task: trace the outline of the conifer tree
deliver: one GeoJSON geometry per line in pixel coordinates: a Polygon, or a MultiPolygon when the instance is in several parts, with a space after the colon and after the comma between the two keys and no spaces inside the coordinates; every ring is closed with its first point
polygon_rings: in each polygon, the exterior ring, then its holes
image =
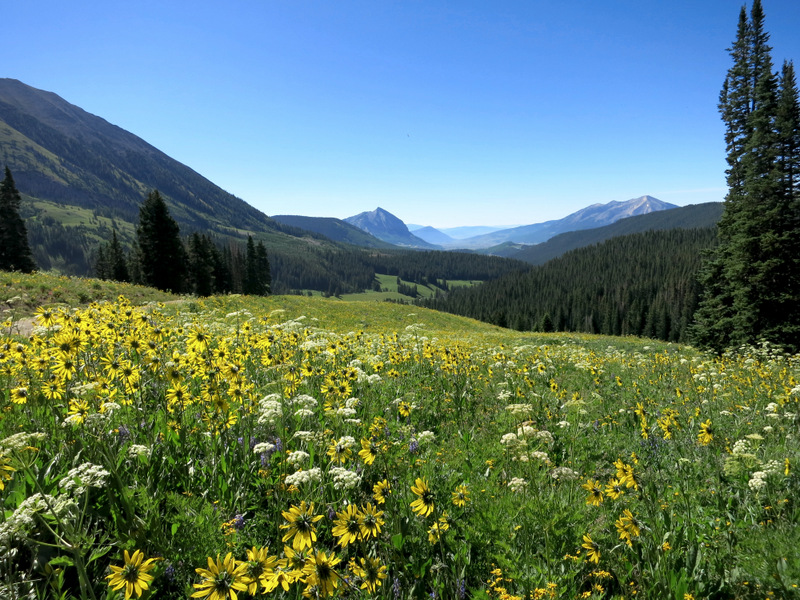
{"type": "Polygon", "coordinates": [[[21,197],[15,185],[10,169],[6,165],[4,178],[0,186],[0,270],[30,273],[37,269],[33,259],[27,236],[27,230],[24,222],[19,212],[21,201],[21,197]]]}
{"type": "Polygon", "coordinates": [[[764,28],[764,15],[760,0],[754,0],[749,22],[745,9],[741,10],[736,40],[729,50],[734,63],[727,75],[720,96],[719,110],[726,127],[728,193],[718,231],[718,246],[706,260],[699,279],[703,290],[693,329],[695,343],[720,351],[727,347],[769,340],[792,350],[800,349],[800,272],[797,267],[797,240],[800,235],[800,219],[794,172],[796,161],[792,148],[798,134],[797,92],[791,67],[785,66],[779,85],[770,54],[769,35],[764,28]]]}
{"type": "Polygon", "coordinates": [[[185,281],[187,270],[187,262],[186,251],[181,240],[179,226],[170,214],[167,205],[158,190],[153,190],[140,207],[139,223],[137,229],[137,250],[138,268],[143,284],[181,294],[185,289],[185,281]]]}

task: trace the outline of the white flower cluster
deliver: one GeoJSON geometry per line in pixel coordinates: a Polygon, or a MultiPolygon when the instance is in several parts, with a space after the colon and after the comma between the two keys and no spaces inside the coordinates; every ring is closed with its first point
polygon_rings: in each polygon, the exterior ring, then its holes
{"type": "Polygon", "coordinates": [[[367,382],[370,384],[376,384],[382,381],[382,379],[379,374],[372,374],[367,377],[367,382]]]}
{"type": "Polygon", "coordinates": [[[35,432],[36,433],[19,432],[21,433],[14,434],[0,441],[0,449],[6,452],[19,451],[31,448],[33,444],[40,442],[46,438],[48,434],[35,432]]]}
{"type": "Polygon", "coordinates": [[[435,442],[435,434],[428,430],[422,432],[417,436],[418,442],[421,445],[435,442]]]}
{"type": "Polygon", "coordinates": [[[16,536],[28,534],[33,528],[35,524],[34,514],[46,511],[62,519],[79,508],[76,503],[70,496],[60,495],[56,497],[36,493],[23,501],[10,516],[6,517],[5,521],[0,526],[0,548],[7,547],[16,536]]]}
{"type": "Polygon", "coordinates": [[[575,480],[579,478],[579,473],[567,467],[557,467],[551,471],[550,476],[554,479],[560,481],[570,481],[575,480]]]}
{"type": "Polygon", "coordinates": [[[557,426],[562,429],[566,428],[570,426],[570,423],[566,420],[562,420],[557,423],[557,426]]]}
{"type": "Polygon", "coordinates": [[[745,439],[740,439],[735,442],[732,449],[732,455],[745,455],[750,453],[750,442],[745,439]]]}
{"type": "Polygon", "coordinates": [[[508,487],[510,488],[513,493],[520,493],[526,490],[528,486],[528,481],[522,478],[515,477],[508,483],[508,487]]]}
{"type": "Polygon", "coordinates": [[[257,454],[267,453],[271,452],[275,449],[275,445],[267,442],[262,442],[257,444],[253,448],[253,452],[257,454]]]}
{"type": "Polygon", "coordinates": [[[112,401],[102,403],[100,406],[100,412],[106,414],[110,415],[117,410],[121,408],[120,404],[112,401]]]}
{"type": "Polygon", "coordinates": [[[529,454],[529,458],[540,461],[546,464],[550,463],[548,455],[546,452],[538,451],[534,451],[529,454]]]}
{"type": "Polygon", "coordinates": [[[135,458],[142,457],[149,458],[151,455],[151,448],[145,445],[134,444],[129,447],[128,453],[129,458],[135,458]]]}
{"type": "Polygon", "coordinates": [[[549,431],[543,430],[536,433],[536,438],[541,441],[547,444],[551,444],[555,441],[552,435],[549,431]]]}
{"type": "Polygon", "coordinates": [[[518,403],[516,404],[510,404],[505,407],[505,409],[515,416],[519,417],[523,417],[529,415],[533,410],[533,405],[528,403],[518,403]]]}
{"type": "Polygon", "coordinates": [[[343,449],[353,447],[356,443],[354,438],[351,436],[343,436],[338,439],[337,446],[343,449]]]}
{"type": "Polygon", "coordinates": [[[258,423],[273,425],[283,416],[283,410],[280,395],[276,394],[270,394],[259,401],[259,410],[258,423]]]}
{"type": "Polygon", "coordinates": [[[292,474],[286,476],[285,482],[287,486],[293,485],[299,487],[307,483],[312,483],[319,482],[321,478],[321,470],[318,468],[314,468],[307,470],[299,470],[292,474]]]}
{"type": "Polygon", "coordinates": [[[309,453],[301,450],[297,450],[290,453],[286,458],[286,462],[296,468],[305,463],[310,457],[309,453]]]}
{"type": "Polygon", "coordinates": [[[354,418],[357,413],[356,409],[344,407],[336,410],[336,415],[342,418],[354,418]]]}
{"type": "Polygon", "coordinates": [[[358,474],[345,468],[339,467],[332,467],[330,470],[331,475],[333,476],[334,488],[347,490],[355,487],[360,484],[361,478],[358,474]]]}
{"type": "Polygon", "coordinates": [[[298,406],[301,408],[310,410],[314,408],[318,405],[318,401],[311,396],[306,394],[302,394],[295,397],[289,401],[289,404],[293,406],[298,406]]]}
{"type": "Polygon", "coordinates": [[[538,431],[528,423],[525,423],[517,428],[517,436],[527,438],[534,436],[538,431]]]}
{"type": "Polygon", "coordinates": [[[764,471],[757,471],[752,474],[751,478],[748,483],[749,488],[754,492],[758,492],[764,488],[767,484],[766,478],[768,473],[764,471]]]}
{"type": "Polygon", "coordinates": [[[67,492],[71,492],[76,496],[82,495],[88,487],[95,487],[100,488],[104,486],[109,473],[101,466],[90,463],[84,463],[70,470],[59,482],[60,487],[67,492]]]}

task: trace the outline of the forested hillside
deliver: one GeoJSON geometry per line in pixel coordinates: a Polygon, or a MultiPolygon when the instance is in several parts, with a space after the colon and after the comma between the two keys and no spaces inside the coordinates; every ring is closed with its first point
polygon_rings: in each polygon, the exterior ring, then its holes
{"type": "Polygon", "coordinates": [[[714,228],[655,231],[614,238],[601,244],[575,250],[520,275],[507,276],[473,288],[453,290],[445,297],[420,302],[425,306],[520,330],[573,331],[619,335],[637,335],[673,341],[684,341],[697,303],[698,291],[695,280],[703,251],[713,245],[716,233],[714,228]]]}

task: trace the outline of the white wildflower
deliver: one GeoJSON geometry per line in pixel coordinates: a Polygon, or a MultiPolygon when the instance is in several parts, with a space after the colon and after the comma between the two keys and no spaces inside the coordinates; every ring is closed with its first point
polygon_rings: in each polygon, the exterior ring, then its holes
{"type": "Polygon", "coordinates": [[[267,442],[260,442],[253,447],[253,452],[257,454],[268,453],[272,452],[275,448],[274,444],[267,442]]]}
{"type": "Polygon", "coordinates": [[[528,487],[528,483],[525,479],[521,478],[515,477],[508,483],[508,487],[510,488],[512,492],[517,493],[523,492],[528,487]]]}
{"type": "Polygon", "coordinates": [[[129,447],[128,453],[129,458],[135,458],[142,457],[149,458],[151,455],[151,450],[147,445],[134,444],[129,447]]]}
{"type": "Polygon", "coordinates": [[[286,461],[288,463],[296,468],[297,468],[308,460],[310,457],[309,453],[301,450],[297,450],[292,452],[287,456],[286,461]]]}
{"type": "Polygon", "coordinates": [[[312,483],[319,482],[321,478],[321,470],[318,468],[313,468],[308,470],[299,470],[292,474],[286,476],[285,483],[288,487],[292,485],[299,487],[307,483],[312,483]]]}
{"type": "Polygon", "coordinates": [[[432,432],[427,430],[422,432],[418,436],[418,440],[419,444],[424,444],[431,443],[435,441],[435,434],[432,432]]]}
{"type": "Polygon", "coordinates": [[[358,474],[345,468],[339,467],[332,467],[330,470],[331,475],[333,476],[334,486],[335,489],[351,489],[360,484],[361,478],[358,474]]]}
{"type": "Polygon", "coordinates": [[[86,488],[91,487],[100,488],[104,486],[109,473],[101,466],[90,463],[84,463],[70,470],[59,482],[60,487],[67,492],[71,492],[76,496],[82,495],[86,488]]]}

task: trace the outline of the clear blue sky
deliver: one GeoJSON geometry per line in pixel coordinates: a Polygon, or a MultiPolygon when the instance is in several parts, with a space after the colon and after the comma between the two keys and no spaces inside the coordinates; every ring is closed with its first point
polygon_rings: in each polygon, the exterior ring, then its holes
{"type": "MultiPolygon", "coordinates": [[[[217,2],[43,0],[3,3],[3,75],[51,92],[137,135],[268,214],[346,217],[380,206],[409,223],[438,226],[527,224],[562,217],[589,204],[649,195],[680,205],[722,200],[725,194],[723,129],[715,105],[730,60],[726,50],[734,39],[741,0],[536,0],[502,1],[265,0],[217,2]]],[[[787,58],[800,64],[800,0],[763,0],[776,68],[787,58]]]]}

